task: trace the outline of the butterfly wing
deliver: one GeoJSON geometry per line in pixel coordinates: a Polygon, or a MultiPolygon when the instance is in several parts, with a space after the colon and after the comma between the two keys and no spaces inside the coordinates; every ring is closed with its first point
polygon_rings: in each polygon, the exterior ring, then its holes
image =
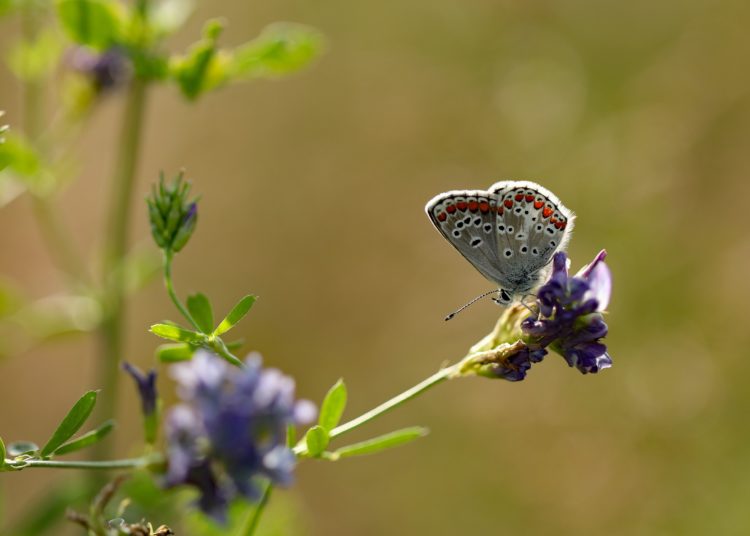
{"type": "Polygon", "coordinates": [[[485,191],[477,190],[458,190],[440,194],[428,202],[425,209],[432,223],[448,242],[452,245],[486,278],[499,286],[502,286],[502,275],[499,269],[500,261],[497,248],[496,225],[498,207],[494,196],[485,191]]]}
{"type": "Polygon", "coordinates": [[[495,196],[498,209],[496,249],[500,258],[504,260],[503,279],[509,289],[518,292],[526,292],[535,286],[546,274],[546,270],[555,252],[565,248],[570,238],[574,223],[574,214],[561,203],[557,197],[548,190],[537,184],[529,181],[501,181],[490,187],[489,192],[495,196]]]}

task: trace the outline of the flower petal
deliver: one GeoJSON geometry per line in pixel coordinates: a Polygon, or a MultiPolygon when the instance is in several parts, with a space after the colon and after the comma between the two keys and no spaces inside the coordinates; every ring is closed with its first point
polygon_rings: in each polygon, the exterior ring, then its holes
{"type": "Polygon", "coordinates": [[[598,303],[598,310],[603,311],[607,309],[609,303],[612,286],[611,272],[605,262],[598,262],[591,270],[588,274],[589,289],[583,299],[596,299],[598,303]]]}

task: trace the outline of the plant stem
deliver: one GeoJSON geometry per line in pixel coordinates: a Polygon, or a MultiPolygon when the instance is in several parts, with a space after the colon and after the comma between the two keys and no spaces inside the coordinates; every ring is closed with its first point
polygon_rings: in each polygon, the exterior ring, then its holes
{"type": "MultiPolygon", "coordinates": [[[[364,424],[390,411],[425,392],[435,386],[447,380],[457,376],[463,361],[442,369],[414,386],[363,414],[331,430],[329,437],[333,439],[359,427],[364,424]]],[[[297,445],[293,450],[295,454],[299,456],[306,454],[307,450],[306,446],[304,442],[297,445]]]]}
{"type": "Polygon", "coordinates": [[[174,289],[171,268],[174,254],[170,251],[164,251],[164,283],[169,296],[173,303],[179,311],[190,323],[196,330],[201,331],[201,330],[192,316],[179,299],[174,289]]]}
{"type": "Polygon", "coordinates": [[[34,214],[47,248],[56,265],[65,273],[71,283],[77,285],[86,285],[88,278],[87,271],[81,259],[72,244],[69,231],[64,227],[59,214],[55,207],[45,195],[32,194],[32,199],[34,214]]]}
{"type": "MultiPolygon", "coordinates": [[[[20,470],[28,468],[46,468],[69,469],[104,470],[142,468],[164,460],[159,456],[145,456],[139,458],[102,461],[70,461],[48,460],[27,460],[16,466],[16,470],[20,470]]],[[[7,466],[13,467],[17,462],[10,460],[5,460],[7,466]]]]}
{"type": "Polygon", "coordinates": [[[265,487],[262,496],[257,506],[253,512],[244,531],[242,532],[242,536],[253,536],[259,524],[260,519],[269,500],[273,490],[273,485],[269,480],[265,485],[265,487]]]}
{"type": "MultiPolygon", "coordinates": [[[[34,142],[38,141],[42,133],[44,111],[42,95],[43,86],[38,78],[31,78],[27,75],[23,80],[23,91],[24,95],[23,106],[24,130],[27,137],[34,142]]],[[[21,11],[21,27],[24,41],[30,45],[36,41],[39,33],[40,13],[38,7],[32,2],[23,3],[21,11]]]]}
{"type": "MultiPolygon", "coordinates": [[[[106,418],[113,418],[116,413],[118,366],[122,350],[123,321],[125,316],[123,261],[126,253],[131,204],[137,166],[148,82],[142,78],[136,76],[132,80],[127,97],[113,183],[103,261],[104,287],[104,317],[100,328],[101,352],[99,359],[99,383],[105,394],[101,399],[98,409],[100,415],[106,418]]],[[[108,457],[111,442],[105,441],[97,444],[97,454],[100,459],[108,457]]]]}
{"type": "Polygon", "coordinates": [[[332,439],[352,430],[394,409],[404,403],[418,396],[433,387],[447,380],[459,370],[456,364],[442,369],[416,385],[365,413],[331,430],[330,437],[332,439]]]}
{"type": "MultiPolygon", "coordinates": [[[[86,281],[86,270],[70,239],[71,234],[62,225],[61,218],[45,192],[31,190],[31,194],[33,210],[43,238],[53,260],[74,284],[86,281]]],[[[22,80],[23,104],[23,122],[24,132],[32,147],[46,160],[46,149],[42,140],[44,128],[44,86],[40,78],[27,76],[22,80]]],[[[38,39],[40,20],[43,14],[33,2],[29,2],[21,9],[21,23],[23,38],[26,43],[31,44],[38,39]]]]}

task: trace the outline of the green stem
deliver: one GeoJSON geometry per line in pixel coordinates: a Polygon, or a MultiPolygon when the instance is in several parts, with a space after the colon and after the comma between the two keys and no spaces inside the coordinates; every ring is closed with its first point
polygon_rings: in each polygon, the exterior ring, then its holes
{"type": "Polygon", "coordinates": [[[173,252],[164,250],[164,281],[166,289],[171,300],[176,307],[180,312],[190,323],[197,331],[202,331],[192,316],[179,299],[174,289],[172,274],[172,270],[173,252]]]}
{"type": "Polygon", "coordinates": [[[160,456],[147,456],[138,458],[105,461],[70,461],[48,460],[27,460],[20,463],[14,460],[5,460],[6,465],[14,468],[14,470],[20,470],[28,468],[46,468],[69,469],[102,470],[128,469],[135,468],[142,468],[164,461],[160,456]]]}
{"type": "MultiPolygon", "coordinates": [[[[23,102],[24,118],[24,128],[26,136],[31,140],[35,142],[39,140],[42,132],[44,111],[42,95],[43,85],[38,78],[30,78],[28,76],[23,78],[23,88],[24,98],[23,102]]],[[[31,46],[38,38],[41,14],[34,2],[25,2],[21,11],[21,27],[24,41],[31,46]]]]}
{"type": "MultiPolygon", "coordinates": [[[[464,360],[458,363],[442,369],[414,386],[363,414],[331,430],[329,437],[333,439],[359,427],[392,410],[427,391],[433,387],[443,382],[459,375],[460,369],[464,360]]],[[[308,453],[304,442],[297,445],[293,450],[295,454],[299,456],[308,453]]]]}
{"type": "Polygon", "coordinates": [[[273,485],[269,480],[265,485],[265,487],[261,499],[248,521],[248,523],[245,529],[242,533],[242,536],[253,536],[255,533],[260,521],[260,519],[270,499],[273,489],[273,485]]]}
{"type": "Polygon", "coordinates": [[[435,386],[449,379],[458,372],[459,368],[456,364],[442,369],[416,385],[367,412],[331,430],[329,435],[331,439],[335,438],[360,426],[390,411],[425,392],[435,386]]]}
{"type": "MultiPolygon", "coordinates": [[[[110,419],[116,415],[117,383],[119,372],[118,365],[121,357],[123,322],[125,315],[123,261],[126,253],[131,204],[139,153],[140,142],[146,99],[147,81],[136,76],[132,81],[128,93],[125,109],[113,184],[103,262],[105,315],[100,328],[101,346],[101,354],[99,358],[99,383],[105,395],[101,398],[98,409],[100,415],[110,419]]],[[[109,440],[97,445],[98,458],[107,458],[111,448],[109,440]]]]}
{"type": "MultiPolygon", "coordinates": [[[[86,270],[70,239],[71,233],[62,226],[62,222],[57,211],[44,192],[31,191],[34,214],[41,231],[42,237],[53,260],[74,284],[85,282],[86,270]]],[[[42,79],[25,77],[22,84],[23,98],[23,124],[26,137],[37,152],[44,157],[48,151],[43,143],[44,123],[44,85],[42,79]]],[[[35,42],[38,38],[40,24],[43,14],[33,1],[25,4],[21,12],[21,24],[24,41],[30,44],[35,42]]]]}
{"type": "Polygon", "coordinates": [[[83,286],[87,284],[88,277],[86,268],[70,239],[71,235],[68,229],[64,226],[59,213],[49,199],[43,195],[32,194],[32,199],[34,214],[47,248],[56,265],[65,273],[71,284],[83,286]]]}

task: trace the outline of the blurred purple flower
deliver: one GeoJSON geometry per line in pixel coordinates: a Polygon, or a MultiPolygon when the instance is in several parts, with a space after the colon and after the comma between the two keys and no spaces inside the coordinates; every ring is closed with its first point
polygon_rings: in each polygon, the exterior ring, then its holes
{"type": "Polygon", "coordinates": [[[550,278],[537,292],[540,313],[537,318],[529,317],[522,322],[522,329],[529,339],[527,344],[532,351],[547,348],[551,349],[563,356],[571,367],[575,367],[582,373],[595,373],[612,365],[612,361],[607,351],[607,346],[600,341],[607,335],[608,328],[601,314],[608,305],[611,292],[611,274],[604,261],[606,253],[603,249],[592,262],[572,277],[568,276],[566,255],[562,251],[554,255],[553,268],[550,278]]]}
{"type": "Polygon", "coordinates": [[[69,64],[74,70],[88,78],[98,92],[105,92],[116,88],[126,81],[130,75],[131,69],[129,60],[120,48],[112,48],[102,53],[98,53],[84,47],[76,47],[69,54],[69,64]]]}
{"type": "Polygon", "coordinates": [[[150,370],[148,374],[144,374],[140,369],[127,362],[123,362],[122,367],[135,381],[141,399],[142,413],[147,417],[154,414],[156,410],[157,400],[158,395],[156,388],[156,382],[157,374],[154,369],[150,370]]]}
{"type": "Polygon", "coordinates": [[[172,408],[166,420],[168,452],[167,486],[192,485],[200,490],[199,508],[218,520],[224,520],[228,502],[238,494],[256,501],[260,493],[255,479],[263,476],[276,484],[289,485],[292,481],[295,457],[286,444],[287,426],[312,422],[317,412],[312,402],[294,399],[294,380],[275,369],[263,369],[259,354],[247,356],[245,369],[238,369],[206,351],[198,351],[192,361],[172,366],[172,374],[178,384],[178,395],[184,402],[172,408]]]}

